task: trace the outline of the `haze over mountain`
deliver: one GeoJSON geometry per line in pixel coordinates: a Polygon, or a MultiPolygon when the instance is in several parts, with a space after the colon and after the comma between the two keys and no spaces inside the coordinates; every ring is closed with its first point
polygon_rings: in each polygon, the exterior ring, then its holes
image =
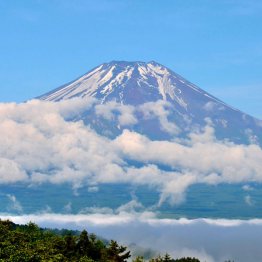
{"type": "Polygon", "coordinates": [[[145,135],[151,139],[160,140],[171,139],[175,137],[184,137],[193,131],[202,130],[207,123],[213,126],[215,130],[215,134],[218,139],[228,139],[236,143],[259,143],[261,146],[262,136],[262,121],[254,118],[228,105],[190,82],[166,67],[154,61],[148,62],[135,62],[113,61],[98,66],[77,79],[54,90],[37,98],[47,101],[60,101],[79,97],[84,99],[88,97],[92,97],[99,100],[101,105],[100,109],[95,111],[89,108],[75,116],[69,120],[82,120],[93,128],[99,133],[111,137],[115,137],[127,128],[145,135]],[[122,121],[116,121],[120,110],[122,114],[124,110],[129,112],[125,120],[122,116],[122,121]],[[111,105],[111,112],[108,112],[108,108],[103,107],[104,103],[111,105]],[[125,105],[121,110],[118,105],[125,105]]]}

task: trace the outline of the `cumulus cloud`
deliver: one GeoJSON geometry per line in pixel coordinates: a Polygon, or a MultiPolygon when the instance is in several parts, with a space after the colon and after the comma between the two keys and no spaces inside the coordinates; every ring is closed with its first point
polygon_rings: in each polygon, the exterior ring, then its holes
{"type": "Polygon", "coordinates": [[[135,109],[133,106],[120,104],[114,101],[110,102],[106,103],[108,104],[100,104],[96,105],[95,110],[96,114],[108,120],[112,120],[116,117],[118,121],[121,126],[132,125],[136,124],[138,121],[135,116],[134,113],[135,109]]]}
{"type": "Polygon", "coordinates": [[[30,184],[53,183],[51,184],[71,183],[77,195],[77,189],[85,185],[89,185],[89,191],[98,190],[100,184],[109,183],[125,183],[150,186],[160,193],[159,205],[166,201],[175,204],[182,202],[185,198],[185,194],[188,187],[197,183],[215,184],[220,183],[245,183],[262,181],[262,149],[257,144],[245,145],[237,145],[229,141],[221,141],[216,139],[211,121],[207,119],[207,123],[203,132],[191,133],[185,140],[159,141],[151,140],[144,135],[133,131],[131,126],[137,123],[137,118],[135,112],[140,112],[146,119],[156,115],[163,129],[174,134],[178,131],[175,124],[168,121],[168,103],[159,101],[145,104],[137,108],[118,104],[114,102],[107,104],[99,105],[95,99],[87,99],[75,99],[54,103],[35,100],[20,104],[11,103],[5,104],[0,104],[0,183],[4,184],[20,182],[30,184]],[[81,120],[77,121],[70,121],[88,109],[92,110],[104,118],[116,117],[120,125],[131,125],[115,138],[109,138],[98,134],[81,120]]]}
{"type": "Polygon", "coordinates": [[[139,160],[145,163],[158,164],[164,164],[176,169],[182,170],[187,173],[189,171],[195,175],[195,182],[205,182],[209,183],[228,182],[261,181],[262,177],[261,172],[262,151],[260,147],[256,145],[237,145],[230,142],[222,141],[218,141],[210,135],[213,127],[208,127],[205,133],[199,135],[195,134],[191,136],[191,140],[188,141],[188,145],[180,144],[176,142],[162,141],[152,141],[140,134],[126,130],[114,142],[123,152],[125,156],[134,160],[139,160]]]}
{"type": "Polygon", "coordinates": [[[23,181],[27,179],[27,175],[23,169],[19,164],[14,161],[10,159],[2,158],[0,156],[0,184],[5,184],[14,182],[23,181]]]}
{"type": "Polygon", "coordinates": [[[139,111],[140,111],[144,114],[146,118],[149,118],[158,117],[161,129],[169,133],[174,135],[179,133],[180,131],[176,124],[168,120],[169,110],[171,108],[171,104],[165,101],[161,100],[154,102],[149,102],[139,106],[139,111]]]}

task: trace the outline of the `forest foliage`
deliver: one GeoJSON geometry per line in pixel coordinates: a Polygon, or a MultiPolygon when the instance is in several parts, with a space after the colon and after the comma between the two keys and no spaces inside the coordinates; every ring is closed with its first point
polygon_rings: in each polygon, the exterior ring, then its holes
{"type": "MultiPolygon", "coordinates": [[[[33,262],[42,261],[57,262],[61,261],[66,262],[92,262],[94,261],[105,262],[109,261],[114,262],[124,262],[128,260],[135,262],[141,262],[145,261],[143,257],[136,257],[132,261],[130,251],[127,250],[127,247],[121,245],[114,240],[106,241],[99,238],[94,234],[89,234],[85,229],[81,232],[68,230],[53,230],[43,229],[34,223],[30,222],[26,225],[18,225],[8,220],[0,220],[0,261],[25,262],[33,262]]],[[[187,258],[173,259],[167,254],[150,259],[149,262],[201,262],[195,258],[187,258]]]]}

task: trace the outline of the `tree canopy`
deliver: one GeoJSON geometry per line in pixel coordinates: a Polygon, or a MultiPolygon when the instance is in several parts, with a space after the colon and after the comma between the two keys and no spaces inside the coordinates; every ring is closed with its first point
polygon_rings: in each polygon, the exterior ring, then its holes
{"type": "MultiPolygon", "coordinates": [[[[65,229],[61,230],[57,230],[43,229],[34,223],[30,222],[26,225],[18,225],[8,220],[0,220],[0,262],[8,261],[17,262],[36,262],[40,261],[59,262],[92,262],[96,261],[103,262],[126,262],[131,256],[130,251],[127,250],[127,247],[120,245],[116,240],[106,241],[102,240],[94,234],[89,234],[85,229],[81,232],[77,231],[73,231],[65,229]]],[[[187,257],[176,259],[174,259],[168,254],[149,259],[149,262],[201,262],[196,258],[187,257]]],[[[132,259],[133,262],[144,262],[144,257],[140,256],[132,259]]]]}

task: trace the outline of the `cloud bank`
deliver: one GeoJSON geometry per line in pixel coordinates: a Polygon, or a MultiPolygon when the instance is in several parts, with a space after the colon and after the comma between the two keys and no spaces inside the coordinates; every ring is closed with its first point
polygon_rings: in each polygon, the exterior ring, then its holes
{"type": "Polygon", "coordinates": [[[262,238],[261,231],[262,223],[262,219],[245,220],[230,220],[220,219],[216,220],[208,219],[201,219],[189,220],[184,218],[176,220],[168,219],[157,219],[153,213],[140,213],[128,212],[125,207],[124,210],[120,210],[115,214],[108,212],[96,213],[98,210],[93,210],[95,213],[74,215],[67,215],[46,213],[40,215],[6,216],[0,215],[2,219],[10,219],[16,223],[23,224],[32,221],[38,223],[41,227],[64,228],[78,229],[81,230],[85,229],[107,239],[115,239],[122,244],[129,246],[133,255],[145,255],[149,254],[156,255],[160,253],[164,254],[167,252],[176,258],[187,256],[193,256],[198,257],[200,261],[213,262],[223,262],[229,259],[240,262],[259,262],[262,256],[262,251],[260,245],[262,238]]]}
{"type": "MultiPolygon", "coordinates": [[[[200,132],[193,132],[185,139],[176,139],[175,133],[179,132],[174,123],[169,123],[167,109],[168,105],[158,102],[145,104],[137,109],[131,106],[121,105],[114,102],[101,105],[95,100],[91,98],[86,99],[73,99],[56,103],[34,100],[19,104],[12,103],[0,104],[0,184],[8,184],[20,182],[28,185],[46,183],[58,184],[65,183],[70,183],[74,189],[84,186],[88,186],[90,190],[98,190],[100,183],[128,183],[136,185],[147,185],[160,193],[159,205],[166,201],[172,204],[177,204],[184,200],[186,189],[191,185],[198,183],[208,184],[262,182],[262,150],[257,144],[243,145],[237,145],[229,141],[221,141],[216,139],[212,125],[208,119],[205,129],[200,132]],[[69,121],[91,108],[96,115],[110,120],[114,117],[125,129],[115,138],[109,138],[98,134],[88,125],[81,120],[77,121],[69,121]],[[156,141],[132,130],[132,125],[137,123],[136,109],[145,117],[151,118],[153,114],[159,121],[161,128],[174,135],[172,141],[156,141]]],[[[250,204],[252,200],[247,197],[245,201],[250,204]]]]}

